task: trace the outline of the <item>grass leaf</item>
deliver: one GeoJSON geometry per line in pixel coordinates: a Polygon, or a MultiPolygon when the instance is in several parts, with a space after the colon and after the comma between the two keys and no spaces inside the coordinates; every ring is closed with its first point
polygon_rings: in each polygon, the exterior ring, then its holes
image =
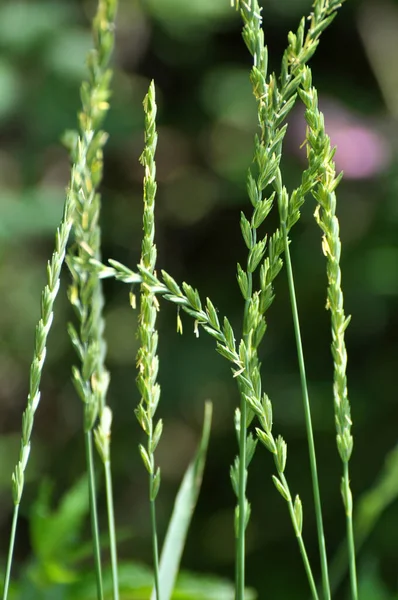
{"type": "MultiPolygon", "coordinates": [[[[201,486],[212,420],[212,402],[206,402],[205,407],[202,435],[196,454],[185,474],[177,495],[173,511],[164,543],[160,560],[160,587],[162,600],[170,600],[174,588],[187,535],[201,486]]],[[[152,590],[151,600],[156,600],[155,590],[152,590]]]]}

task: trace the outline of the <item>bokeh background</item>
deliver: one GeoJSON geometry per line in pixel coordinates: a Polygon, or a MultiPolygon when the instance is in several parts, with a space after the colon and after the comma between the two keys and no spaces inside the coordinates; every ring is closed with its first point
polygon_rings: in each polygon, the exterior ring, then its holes
{"type": "MultiPolygon", "coordinates": [[[[165,268],[178,280],[190,281],[239,327],[242,305],[235,278],[236,261],[245,262],[246,253],[239,226],[240,210],[250,210],[244,181],[252,156],[257,113],[248,78],[250,59],[241,38],[239,17],[226,0],[120,0],[112,105],[105,127],[111,135],[105,151],[103,194],[103,254],[134,266],[140,257],[142,168],[137,161],[143,145],[142,101],[151,77],[156,80],[159,111],[157,230],[159,268],[165,268]]],[[[397,121],[398,113],[398,1],[349,0],[322,39],[311,65],[330,136],[337,146],[336,166],[346,172],[338,194],[343,250],[342,262],[346,307],[353,320],[347,332],[349,385],[354,424],[355,448],[352,460],[352,489],[357,499],[374,485],[386,459],[397,443],[398,203],[397,121]]],[[[68,155],[59,140],[65,129],[75,128],[81,78],[85,75],[85,54],[91,43],[89,26],[96,2],[75,0],[2,1],[0,9],[0,556],[4,565],[11,518],[10,475],[17,458],[21,417],[26,402],[34,329],[39,313],[39,299],[68,180],[68,155]]],[[[227,362],[215,353],[213,341],[203,333],[196,339],[190,319],[183,317],[184,336],[176,335],[176,309],[163,304],[159,319],[162,398],[159,410],[166,427],[157,456],[164,476],[158,506],[161,537],[165,530],[178,485],[198,442],[205,399],[214,401],[214,423],[203,487],[184,556],[183,568],[233,578],[233,497],[228,471],[237,450],[232,417],[239,398],[227,362]]],[[[50,339],[17,542],[15,575],[23,577],[34,561],[29,528],[31,506],[46,479],[52,481],[54,505],[83,472],[82,408],[70,382],[70,369],[75,359],[64,327],[73,318],[66,296],[69,275],[65,270],[50,339]]],[[[332,401],[329,317],[325,310],[325,267],[313,214],[314,204],[309,197],[299,224],[292,231],[292,249],[317,445],[329,556],[336,552],[344,535],[344,517],[339,488],[341,467],[336,453],[332,401]]],[[[113,462],[117,523],[124,536],[119,551],[122,558],[151,563],[146,476],[136,448],[143,436],[132,412],[139,398],[135,388],[136,318],[128,303],[128,288],[108,281],[105,286],[109,370],[112,375],[109,401],[114,411],[113,462]]],[[[287,439],[289,452],[287,474],[293,491],[299,493],[304,503],[304,533],[311,557],[317,566],[317,547],[298,373],[285,273],[276,280],[276,300],[270,311],[268,331],[261,349],[265,388],[274,403],[275,431],[287,439]]],[[[307,598],[307,585],[285,505],[271,482],[272,458],[259,447],[249,474],[248,494],[253,508],[248,534],[248,582],[262,598],[307,598]]],[[[390,503],[361,550],[358,560],[363,598],[386,600],[398,597],[397,576],[398,503],[390,503]]],[[[266,0],[263,13],[271,69],[278,70],[288,31],[296,28],[300,17],[311,10],[311,0],[266,0]]],[[[303,114],[298,105],[290,117],[283,164],[285,181],[290,190],[297,183],[305,163],[303,114]]],[[[398,467],[391,456],[389,485],[373,499],[368,513],[398,494],[398,467]]],[[[273,214],[265,228],[271,232],[277,223],[273,214]]],[[[336,597],[345,598],[345,582],[336,597]]]]}

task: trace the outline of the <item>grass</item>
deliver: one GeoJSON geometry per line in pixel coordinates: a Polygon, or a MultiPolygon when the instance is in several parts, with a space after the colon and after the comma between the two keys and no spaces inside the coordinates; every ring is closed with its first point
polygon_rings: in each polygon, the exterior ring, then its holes
{"type": "MultiPolygon", "coordinates": [[[[335,0],[315,0],[309,19],[302,18],[295,34],[290,31],[279,74],[268,73],[268,53],[264,38],[260,6],[256,0],[233,2],[243,24],[243,39],[252,58],[250,77],[257,110],[259,128],[254,140],[253,164],[247,175],[248,209],[240,215],[241,232],[248,252],[237,268],[237,280],[242,297],[242,322],[238,332],[227,317],[222,317],[209,297],[203,301],[198,291],[187,283],[178,284],[169,273],[156,271],[157,251],[155,243],[156,166],[155,155],[157,142],[155,85],[152,81],[144,101],[145,125],[145,147],[140,159],[144,170],[143,197],[143,237],[140,263],[133,269],[113,259],[104,265],[101,258],[100,197],[98,192],[103,171],[103,147],[108,137],[101,128],[108,111],[112,71],[109,67],[115,36],[116,0],[99,0],[93,27],[94,47],[88,58],[89,80],[82,85],[78,132],[70,132],[65,136],[72,162],[70,183],[66,197],[64,216],[57,233],[54,254],[47,268],[47,283],[42,296],[41,317],[37,326],[28,400],[23,417],[21,451],[12,479],[14,513],[2,600],[8,599],[19,508],[24,488],[24,474],[28,462],[34,417],[40,398],[40,383],[62,266],[71,234],[72,238],[66,260],[72,277],[68,296],[77,316],[77,325],[69,325],[69,334],[80,364],[72,370],[72,378],[84,408],[84,423],[97,600],[123,598],[120,584],[112,484],[111,447],[112,413],[106,399],[110,376],[105,366],[106,348],[104,333],[102,279],[113,278],[131,286],[130,301],[135,309],[135,287],[139,286],[140,303],[138,318],[140,347],[137,357],[137,386],[142,400],[134,411],[147,441],[137,445],[148,476],[148,517],[151,523],[153,558],[153,600],[169,600],[172,596],[188,529],[199,492],[210,429],[211,409],[207,407],[202,442],[182,484],[161,554],[156,516],[156,502],[159,497],[161,474],[154,455],[162,434],[163,420],[154,418],[160,404],[158,341],[156,322],[160,304],[164,301],[174,304],[180,324],[179,310],[193,318],[195,330],[202,329],[214,339],[217,352],[229,362],[240,396],[234,423],[239,452],[230,470],[232,487],[236,497],[235,524],[236,558],[234,600],[249,598],[246,577],[246,531],[252,512],[246,489],[251,461],[259,445],[273,455],[275,488],[286,504],[313,600],[331,600],[335,581],[348,567],[351,599],[358,600],[353,500],[350,485],[349,463],[353,447],[351,412],[347,386],[345,332],[350,320],[345,314],[340,261],[341,251],[336,190],[340,181],[333,160],[334,152],[327,134],[308,62],[316,50],[323,31],[330,26],[343,2],[335,0]],[[316,200],[315,220],[322,232],[322,251],[325,257],[327,278],[327,308],[330,312],[334,379],[333,386],[337,449],[342,463],[341,491],[346,522],[346,549],[341,551],[329,573],[316,452],[291,254],[295,252],[291,231],[300,218],[300,209],[309,194],[316,200]],[[307,507],[307,515],[314,513],[318,537],[320,569],[311,562],[302,533],[304,508],[300,497],[291,491],[286,471],[289,443],[274,431],[272,401],[265,391],[258,351],[267,331],[268,311],[275,300],[274,282],[282,272],[285,261],[301,383],[312,483],[314,507],[307,507]],[[285,185],[281,163],[287,118],[296,101],[305,104],[307,164],[298,187],[290,192],[285,185]],[[101,538],[98,523],[93,438],[104,469],[112,582],[110,596],[104,590],[101,538]],[[265,235],[263,226],[273,207],[279,211],[279,225],[271,235],[265,235]]],[[[368,533],[365,525],[359,539],[368,533]]]]}

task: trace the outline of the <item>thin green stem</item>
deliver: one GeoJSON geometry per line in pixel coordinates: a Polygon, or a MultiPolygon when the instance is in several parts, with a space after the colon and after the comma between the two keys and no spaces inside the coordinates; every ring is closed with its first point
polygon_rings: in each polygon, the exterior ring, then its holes
{"type": "Polygon", "coordinates": [[[15,541],[19,510],[19,504],[15,504],[14,507],[13,517],[10,537],[7,564],[5,578],[3,596],[3,600],[7,600],[10,582],[12,564],[15,541]]]}
{"type": "Polygon", "coordinates": [[[326,548],[324,532],[321,501],[315,447],[312,424],[311,413],[307,382],[303,350],[300,327],[297,303],[287,230],[285,223],[281,223],[281,228],[283,233],[286,265],[289,291],[292,312],[296,344],[298,359],[303,403],[309,454],[315,510],[321,566],[323,594],[326,600],[330,600],[331,596],[326,548]]]}
{"type": "MultiPolygon", "coordinates": [[[[246,518],[246,495],[247,473],[246,469],[247,457],[247,401],[241,393],[240,412],[239,451],[239,476],[238,499],[239,514],[238,533],[236,542],[237,546],[236,557],[237,557],[236,572],[236,600],[244,600],[245,580],[245,540],[246,518]]],[[[247,270],[248,291],[248,295],[252,296],[253,279],[251,271],[247,270]]],[[[250,306],[250,300],[246,300],[244,310],[243,324],[244,330],[250,306]]],[[[246,344],[248,340],[248,335],[244,332],[243,337],[246,344]]],[[[255,229],[252,233],[254,244],[256,234],[255,229]]]]}
{"type": "MultiPolygon", "coordinates": [[[[297,539],[304,566],[307,576],[308,581],[311,589],[311,593],[314,600],[319,600],[319,598],[311,568],[310,564],[304,543],[302,536],[297,536],[297,539]]],[[[289,506],[289,511],[291,510],[291,506],[289,506]]]]}
{"type": "Polygon", "coordinates": [[[119,600],[118,566],[117,559],[117,550],[114,513],[112,486],[111,465],[110,460],[106,460],[104,464],[105,471],[106,489],[108,516],[108,524],[110,540],[110,549],[112,573],[113,593],[113,600],[119,600]]]}
{"type": "MultiPolygon", "coordinates": [[[[352,600],[358,600],[357,579],[356,567],[355,546],[352,513],[352,503],[349,503],[349,505],[346,509],[346,517],[347,539],[348,550],[349,566],[350,578],[351,594],[352,600]]],[[[347,498],[351,498],[351,492],[349,482],[349,466],[347,460],[344,464],[343,484],[345,488],[345,495],[347,498]]]]}
{"type": "Polygon", "coordinates": [[[85,432],[86,463],[88,467],[89,483],[89,496],[90,510],[93,545],[96,578],[97,594],[97,600],[104,600],[103,590],[100,543],[99,538],[99,532],[96,499],[96,491],[94,467],[92,440],[92,430],[90,430],[85,432]]]}
{"type": "MultiPolygon", "coordinates": [[[[298,525],[293,503],[289,492],[288,503],[288,507],[291,518],[295,531],[299,547],[307,577],[310,587],[313,600],[319,600],[319,597],[311,567],[301,532],[301,527],[298,525]]],[[[282,472],[278,471],[279,477],[285,489],[289,490],[287,481],[285,476],[282,472]]]]}
{"type": "MultiPolygon", "coordinates": [[[[160,600],[161,598],[160,594],[159,571],[159,562],[158,541],[157,537],[156,516],[156,507],[154,499],[150,501],[151,524],[152,528],[152,542],[153,552],[154,574],[154,583],[156,595],[156,600],[160,600]]],[[[150,491],[152,488],[152,481],[150,482],[150,491]]],[[[150,476],[151,480],[153,476],[150,476]]]]}
{"type": "Polygon", "coordinates": [[[246,507],[246,444],[246,433],[247,405],[245,400],[242,394],[240,406],[240,424],[239,447],[239,494],[238,498],[239,514],[239,518],[237,544],[237,581],[236,600],[244,600],[245,580],[245,529],[246,521],[245,517],[246,507]]]}

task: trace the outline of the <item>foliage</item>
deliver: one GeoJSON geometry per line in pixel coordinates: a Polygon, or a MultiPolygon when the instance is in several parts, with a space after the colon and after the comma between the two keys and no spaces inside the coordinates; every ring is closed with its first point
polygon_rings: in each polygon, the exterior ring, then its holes
{"type": "MultiPolygon", "coordinates": [[[[73,368],[75,386],[83,402],[96,577],[80,561],[91,556],[91,547],[82,544],[81,532],[88,510],[84,499],[86,483],[69,488],[57,512],[51,515],[48,485],[43,487],[30,517],[31,541],[36,559],[27,563],[18,585],[12,583],[7,597],[149,597],[153,573],[129,561],[117,561],[116,543],[120,544],[124,535],[116,528],[110,453],[112,447],[113,473],[120,473],[125,453],[116,447],[131,443],[131,425],[114,422],[106,396],[110,377],[106,371],[101,279],[113,277],[141,290],[137,381],[141,400],[135,413],[147,437],[147,447],[140,445],[140,455],[149,474],[155,590],[152,596],[164,600],[157,546],[159,533],[165,528],[164,510],[155,518],[155,499],[159,491],[160,469],[155,467],[154,452],[159,443],[159,464],[162,466],[163,421],[167,424],[170,413],[166,403],[161,403],[162,420],[154,422],[155,410],[159,407],[157,318],[163,340],[163,313],[157,315],[162,298],[177,306],[177,329],[182,333],[182,312],[193,318],[196,337],[201,329],[215,339],[217,350],[234,368],[224,395],[240,405],[235,411],[234,431],[239,451],[230,471],[232,487],[238,500],[235,512],[236,562],[235,589],[216,580],[180,578],[172,597],[199,597],[208,588],[208,597],[235,596],[238,600],[252,593],[244,588],[246,565],[259,574],[261,571],[250,558],[253,526],[259,524],[257,509],[252,512],[247,495],[255,508],[258,496],[247,484],[248,476],[259,491],[261,453],[255,451],[258,439],[274,458],[275,475],[272,478],[278,492],[286,502],[313,598],[321,597],[316,587],[318,570],[313,561],[311,510],[303,514],[310,502],[304,481],[294,473],[295,438],[304,428],[288,392],[283,405],[269,398],[285,397],[286,385],[281,383],[292,368],[292,352],[288,352],[281,374],[273,375],[273,356],[264,347],[288,348],[285,324],[278,335],[268,313],[270,308],[278,323],[278,313],[286,323],[287,310],[276,279],[285,259],[304,406],[322,576],[322,597],[329,598],[341,586],[346,569],[349,566],[351,597],[390,597],[389,589],[381,582],[378,567],[365,571],[366,557],[359,563],[359,593],[355,563],[354,533],[357,534],[358,549],[364,542],[381,514],[396,497],[391,475],[395,469],[396,455],[391,453],[389,466],[374,487],[359,500],[356,513],[350,488],[349,461],[352,455],[351,410],[347,390],[347,357],[344,335],[349,321],[344,314],[341,269],[341,245],[335,191],[341,179],[337,176],[333,150],[307,62],[317,49],[313,71],[316,72],[319,36],[333,21],[341,2],[317,0],[309,19],[301,21],[295,34],[290,33],[279,76],[272,71],[269,76],[260,7],[255,0],[235,2],[243,21],[243,38],[254,62],[250,78],[258,109],[259,133],[256,137],[253,164],[248,174],[247,191],[252,206],[241,213],[241,232],[247,249],[247,259],[238,263],[237,280],[244,301],[243,319],[237,313],[238,299],[232,296],[224,303],[229,318],[222,318],[215,306],[223,304],[225,292],[213,293],[211,282],[219,278],[215,257],[208,255],[204,275],[190,275],[214,299],[202,302],[198,291],[186,282],[180,285],[163,269],[161,278],[156,271],[157,248],[154,246],[155,150],[157,141],[155,89],[151,84],[144,105],[146,116],[146,144],[141,160],[144,167],[144,237],[140,262],[136,270],[110,260],[110,267],[101,263],[99,215],[100,203],[97,188],[102,178],[102,148],[108,136],[98,129],[107,111],[111,71],[106,67],[113,47],[116,4],[113,0],[101,0],[93,24],[95,50],[89,54],[89,82],[81,90],[83,112],[79,115],[79,135],[69,130],[65,138],[74,164],[63,217],[48,270],[37,329],[29,395],[24,417],[20,458],[12,476],[15,506],[4,595],[6,599],[14,541],[54,302],[60,285],[61,268],[72,224],[74,242],[69,251],[68,265],[73,278],[69,296],[78,317],[78,327],[68,327],[82,366],[73,368]],[[314,453],[321,427],[330,435],[330,416],[320,415],[321,400],[329,396],[311,392],[311,377],[306,374],[297,298],[300,298],[300,284],[296,293],[292,263],[299,264],[307,245],[297,245],[291,240],[293,226],[302,235],[310,217],[303,199],[311,193],[318,204],[315,217],[323,233],[322,249],[327,261],[327,307],[331,313],[337,447],[343,464],[342,493],[347,522],[348,550],[341,549],[332,563],[329,579],[322,515],[330,514],[331,477],[326,480],[321,444],[321,460],[314,453]],[[289,164],[286,118],[294,125],[294,107],[301,100],[305,106],[307,165],[300,175],[289,164]],[[109,541],[99,531],[91,436],[93,432],[104,470],[109,541]],[[109,548],[112,568],[100,566],[109,548]],[[323,514],[319,492],[327,488],[323,514]],[[231,385],[237,382],[239,401],[231,385]],[[289,490],[300,487],[300,497],[289,490]],[[306,545],[303,538],[303,522],[305,523],[306,545]],[[284,436],[274,434],[275,426],[284,436]]],[[[230,70],[226,104],[209,101],[224,73],[216,70],[207,78],[207,106],[218,126],[207,138],[208,152],[203,155],[211,176],[204,176],[203,164],[193,168],[182,145],[181,190],[173,192],[174,154],[159,147],[160,217],[174,226],[179,220],[188,227],[200,222],[216,206],[214,199],[221,179],[231,201],[241,198],[243,165],[249,163],[245,149],[252,129],[252,117],[236,117],[240,101],[234,109],[228,98],[234,94],[234,82],[241,81],[245,68],[230,70]],[[171,183],[168,201],[161,191],[171,183]],[[180,201],[189,197],[191,209],[180,201]],[[238,139],[239,151],[233,158],[238,139]]],[[[61,12],[35,1],[30,6],[21,4],[19,12],[3,8],[3,24],[8,24],[1,37],[6,58],[0,78],[10,95],[4,95],[3,115],[11,115],[20,89],[14,67],[22,56],[42,57],[46,69],[53,74],[58,70],[60,88],[81,74],[80,60],[65,60],[69,42],[74,48],[86,48],[88,39],[83,30],[57,40],[61,12]],[[29,9],[30,19],[20,19],[29,9]]],[[[220,23],[229,28],[234,14],[210,3],[203,3],[197,12],[193,4],[178,10],[178,0],[149,3],[146,8],[161,32],[173,39],[163,59],[173,64],[178,46],[190,48],[193,64],[202,55],[194,40],[209,40],[220,23]]],[[[167,556],[175,558],[173,568],[168,571],[176,573],[191,518],[183,519],[184,514],[192,516],[202,477],[192,477],[192,466],[187,471],[192,493],[179,495],[171,526],[184,525],[175,538],[180,540],[164,546],[167,556]]],[[[126,353],[119,332],[131,340],[134,329],[125,326],[128,313],[119,307],[110,331],[110,363],[124,364],[126,373],[137,344],[130,342],[126,353]]],[[[315,252],[305,258],[314,276],[305,278],[307,302],[301,301],[301,321],[324,323],[314,310],[319,267],[315,252]]],[[[29,231],[50,231],[46,219],[31,219],[32,224],[22,222],[30,212],[14,212],[9,201],[10,223],[16,226],[5,226],[2,240],[13,240],[11,231],[24,239],[29,231]]],[[[365,278],[369,290],[378,290],[370,300],[387,293],[394,296],[393,278],[388,275],[382,286],[376,259],[367,263],[365,278]]],[[[269,558],[270,578],[267,578],[267,593],[287,595],[293,587],[299,593],[293,582],[281,579],[275,558],[269,558]]],[[[200,338],[195,351],[183,340],[184,348],[197,353],[196,371],[211,384],[215,366],[206,367],[205,342],[200,338]]],[[[171,371],[162,395],[169,396],[176,377],[185,371],[173,364],[173,347],[162,361],[161,373],[171,371]]],[[[126,139],[126,124],[123,115],[115,128],[115,113],[110,112],[109,128],[116,141],[126,139]]],[[[118,232],[122,240],[117,257],[131,263],[124,250],[129,246],[130,229],[121,222],[118,232]]],[[[387,241],[379,254],[391,273],[394,271],[394,249],[387,241]]],[[[131,9],[121,1],[120,40],[123,48],[123,18],[145,13],[136,6],[131,9]]],[[[354,315],[349,263],[344,279],[346,297],[354,315]]],[[[27,202],[51,194],[51,188],[21,194],[27,202]]],[[[117,72],[115,79],[115,110],[125,89],[117,72]]],[[[72,23],[77,5],[70,4],[61,22],[72,23]]],[[[274,520],[279,536],[285,535],[282,513],[274,520]]],[[[215,225],[217,247],[229,235],[215,225]]],[[[104,222],[105,255],[108,253],[109,234],[104,222]]],[[[167,95],[160,95],[161,112],[167,109],[167,95]]],[[[64,479],[73,462],[64,457],[64,479]]],[[[367,240],[366,252],[374,257],[372,240],[367,240]]],[[[348,168],[348,179],[359,173],[358,167],[348,168]]],[[[364,339],[359,327],[354,329],[353,339],[364,339]]],[[[247,100],[242,99],[243,114],[250,115],[247,100]]],[[[194,136],[199,124],[194,120],[188,126],[194,136]]],[[[328,555],[338,543],[337,535],[328,546],[328,555]]],[[[174,574],[165,593],[169,597],[173,587],[174,574]]],[[[353,473],[361,460],[353,454],[353,473]]],[[[362,489],[369,487],[371,476],[361,483],[362,489]]],[[[136,78],[134,98],[142,85],[136,78]]],[[[130,291],[130,303],[135,307],[134,289],[130,291]]],[[[166,129],[161,118],[160,141],[166,129]]],[[[291,386],[291,396],[297,395],[297,384],[291,386]]],[[[307,358],[315,358],[308,344],[307,358]]],[[[51,130],[51,112],[45,115],[51,130]]],[[[374,378],[377,374],[377,361],[373,361],[374,378]]],[[[178,150],[178,139],[170,139],[178,150]]],[[[198,396],[190,409],[193,415],[198,396]]],[[[278,71],[271,56],[271,68],[278,71]]],[[[182,278],[177,265],[177,279],[182,278]]],[[[228,534],[221,535],[220,540],[227,539],[228,534]]]]}

